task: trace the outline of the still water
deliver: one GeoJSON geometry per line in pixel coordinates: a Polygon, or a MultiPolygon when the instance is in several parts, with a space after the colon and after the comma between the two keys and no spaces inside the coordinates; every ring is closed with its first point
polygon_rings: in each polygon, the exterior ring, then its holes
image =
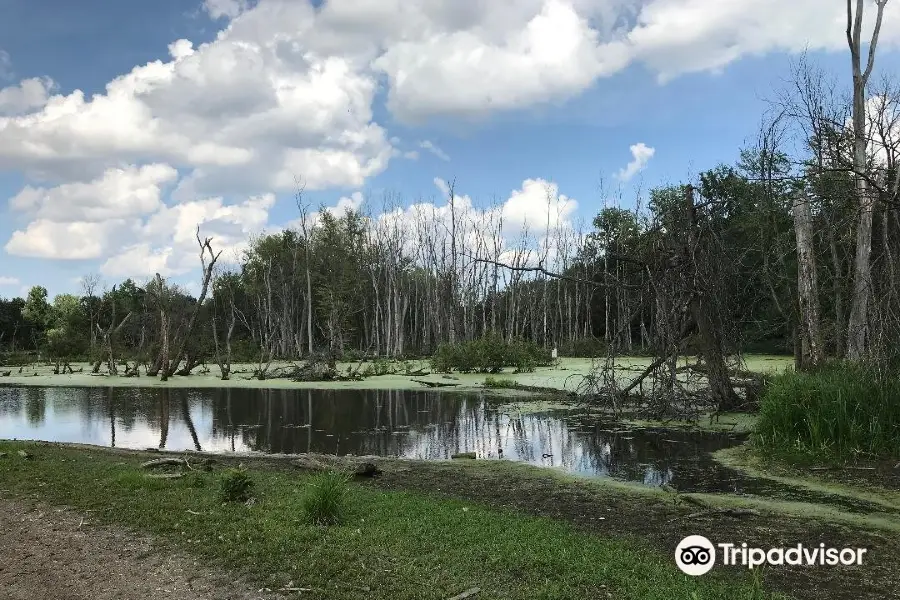
{"type": "Polygon", "coordinates": [[[726,434],[692,433],[660,429],[631,429],[599,421],[593,416],[567,411],[521,413],[507,405],[495,404],[478,395],[392,390],[311,390],[72,388],[0,387],[0,439],[23,439],[83,443],[136,449],[153,448],[231,452],[364,454],[423,459],[446,459],[459,452],[476,452],[479,458],[514,460],[558,468],[581,475],[611,477],[653,485],[669,484],[681,489],[739,491],[740,480],[712,460],[709,452],[741,442],[739,437],[726,434]]]}

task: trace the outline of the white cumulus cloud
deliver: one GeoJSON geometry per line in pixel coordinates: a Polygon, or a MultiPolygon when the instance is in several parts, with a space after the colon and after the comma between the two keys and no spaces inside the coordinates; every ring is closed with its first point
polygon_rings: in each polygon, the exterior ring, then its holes
{"type": "Polygon", "coordinates": [[[55,83],[48,77],[36,77],[22,80],[19,84],[5,87],[0,90],[0,116],[17,115],[42,107],[46,104],[50,93],[55,87],[55,83]]]}
{"type": "Polygon", "coordinates": [[[633,159],[623,168],[616,173],[616,178],[622,181],[628,181],[644,168],[649,161],[655,154],[655,148],[648,146],[642,142],[630,146],[630,151],[633,159]]]}

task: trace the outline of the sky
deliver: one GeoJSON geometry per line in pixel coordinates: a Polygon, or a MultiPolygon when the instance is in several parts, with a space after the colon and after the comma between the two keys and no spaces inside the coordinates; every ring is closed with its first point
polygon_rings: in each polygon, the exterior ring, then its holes
{"type": "MultiPolygon", "coordinates": [[[[158,273],[192,289],[198,276],[196,227],[230,258],[238,255],[250,236],[292,225],[298,217],[295,196],[299,186],[312,209],[382,211],[385,206],[446,205],[448,184],[473,207],[497,206],[506,221],[539,227],[549,208],[568,226],[589,222],[605,204],[632,205],[654,187],[685,182],[720,163],[735,164],[741,147],[752,142],[768,105],[786,85],[793,65],[803,53],[841,87],[849,85],[849,54],[844,33],[846,4],[840,0],[199,0],[110,1],[106,0],[0,0],[0,298],[26,294],[31,285],[44,285],[52,294],[78,292],[83,275],[98,274],[107,287],[131,276],[140,283],[158,273]]],[[[900,0],[888,1],[873,79],[900,68],[900,0]]],[[[875,2],[868,0],[866,30],[870,31],[875,2]]]]}

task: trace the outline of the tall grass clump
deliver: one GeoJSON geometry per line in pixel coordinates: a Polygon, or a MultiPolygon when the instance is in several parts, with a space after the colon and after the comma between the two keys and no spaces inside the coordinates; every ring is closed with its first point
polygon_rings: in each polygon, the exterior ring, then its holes
{"type": "Polygon", "coordinates": [[[518,385],[516,381],[512,379],[489,376],[484,379],[484,386],[488,388],[501,389],[514,389],[518,387],[518,385]]]}
{"type": "Polygon", "coordinates": [[[350,500],[349,493],[349,475],[333,471],[329,471],[313,475],[308,481],[301,502],[304,517],[308,523],[324,526],[339,524],[348,516],[350,500]]]}
{"type": "Polygon", "coordinates": [[[823,366],[812,373],[790,372],[773,377],[762,398],[760,416],[756,428],[755,443],[771,449],[829,455],[844,458],[857,454],[881,456],[900,456],[900,375],[885,376],[861,364],[837,362],[823,366]]]}
{"type": "Polygon", "coordinates": [[[220,481],[220,498],[222,502],[246,502],[251,498],[255,485],[250,475],[243,469],[229,469],[223,476],[220,481]]]}

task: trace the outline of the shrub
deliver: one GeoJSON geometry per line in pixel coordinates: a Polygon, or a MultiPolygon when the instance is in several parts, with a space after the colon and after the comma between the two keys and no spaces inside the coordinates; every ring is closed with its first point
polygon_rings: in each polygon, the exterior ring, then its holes
{"type": "Polygon", "coordinates": [[[900,380],[897,376],[883,377],[864,365],[847,363],[831,363],[811,373],[789,372],[773,377],[762,398],[760,416],[756,429],[755,441],[762,446],[813,453],[823,453],[843,457],[858,453],[895,456],[900,455],[900,380]]]}
{"type": "Polygon", "coordinates": [[[308,523],[324,526],[338,524],[344,521],[349,511],[349,475],[340,472],[328,471],[311,477],[307,484],[301,503],[305,518],[308,523]]]}
{"type": "Polygon", "coordinates": [[[504,367],[514,367],[517,372],[532,372],[536,366],[546,366],[551,364],[550,353],[531,341],[515,340],[508,342],[495,333],[489,333],[479,339],[452,344],[444,344],[440,345],[431,360],[432,370],[448,373],[455,370],[461,373],[479,372],[495,374],[501,372],[504,367]]]}
{"type": "Polygon", "coordinates": [[[254,486],[254,482],[247,472],[242,469],[229,469],[221,479],[220,496],[223,502],[245,502],[250,499],[254,486]]]}

